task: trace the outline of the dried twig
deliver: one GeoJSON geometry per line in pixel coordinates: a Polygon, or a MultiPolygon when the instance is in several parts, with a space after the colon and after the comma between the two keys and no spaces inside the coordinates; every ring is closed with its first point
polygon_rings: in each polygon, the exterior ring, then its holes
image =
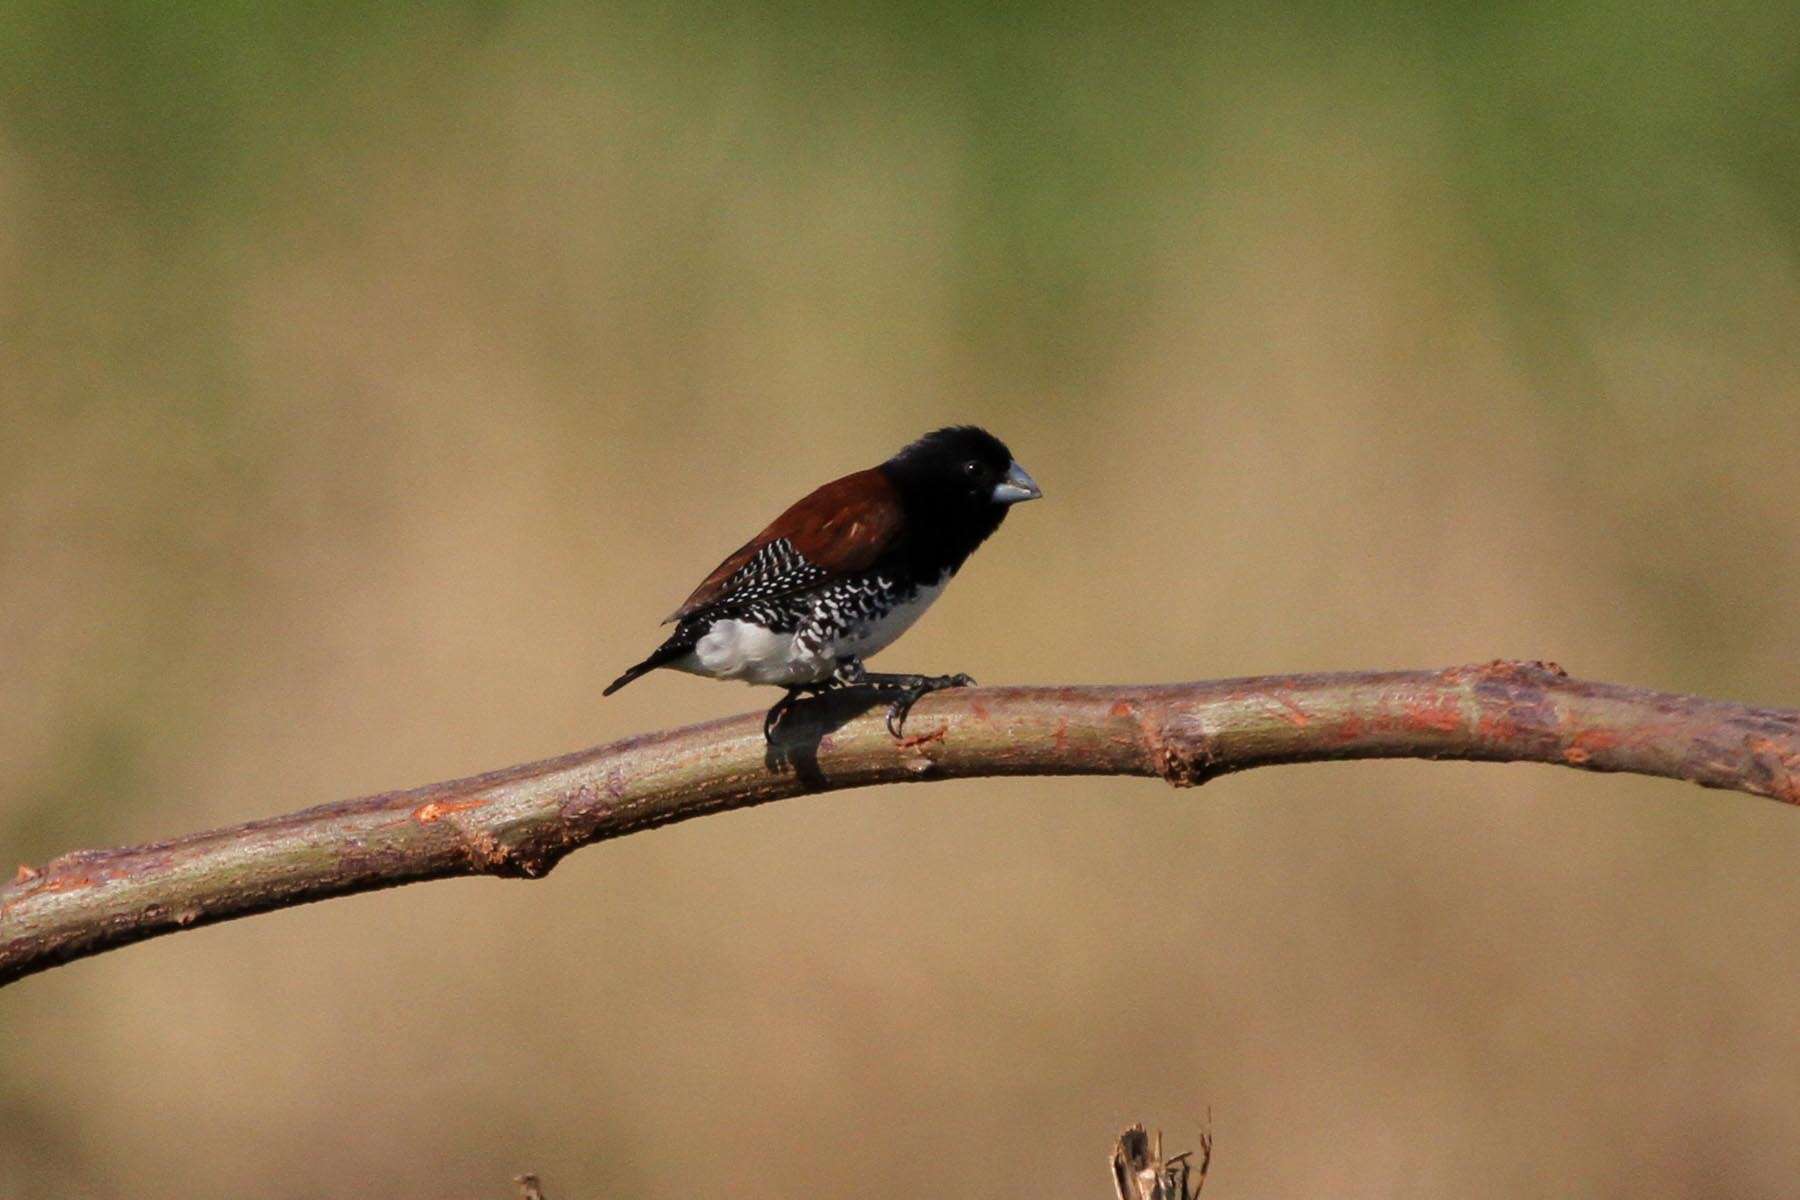
{"type": "Polygon", "coordinates": [[[903,742],[887,735],[872,695],[845,691],[799,706],[782,725],[780,746],[765,748],[759,713],[633,738],[568,756],[411,791],[382,794],[136,848],[71,853],[0,886],[0,985],[64,962],[184,928],[341,895],[436,878],[482,874],[538,878],[576,847],[676,821],[802,794],[882,783],[1000,775],[1140,775],[1182,786],[1262,765],[1338,759],[1402,757],[1540,762],[1666,777],[1800,803],[1800,714],[1571,679],[1546,664],[1497,662],[1450,670],[1288,676],[1155,686],[970,689],[935,693],[916,708],[903,742]]]}
{"type": "Polygon", "coordinates": [[[1199,1163],[1192,1163],[1193,1151],[1186,1151],[1165,1159],[1162,1153],[1162,1136],[1160,1131],[1152,1138],[1140,1123],[1127,1128],[1115,1143],[1111,1158],[1112,1174],[1117,1200],[1196,1200],[1204,1186],[1211,1160],[1213,1143],[1210,1129],[1202,1131],[1199,1163]]]}

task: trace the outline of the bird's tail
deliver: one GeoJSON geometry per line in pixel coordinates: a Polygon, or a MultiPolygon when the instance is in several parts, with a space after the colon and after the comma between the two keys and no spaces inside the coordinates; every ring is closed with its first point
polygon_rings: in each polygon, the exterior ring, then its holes
{"type": "Polygon", "coordinates": [[[618,677],[603,690],[602,696],[609,696],[645,674],[680,657],[693,648],[696,639],[678,629],[676,634],[672,636],[642,661],[631,667],[618,677]]]}

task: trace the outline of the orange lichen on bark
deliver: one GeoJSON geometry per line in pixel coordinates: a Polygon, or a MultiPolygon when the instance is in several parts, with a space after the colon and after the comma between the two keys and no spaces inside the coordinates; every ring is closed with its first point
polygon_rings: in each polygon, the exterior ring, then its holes
{"type": "Polygon", "coordinates": [[[1464,719],[1460,706],[1452,699],[1408,700],[1404,710],[1404,721],[1408,726],[1442,732],[1453,732],[1463,727],[1464,719]]]}
{"type": "Polygon", "coordinates": [[[1271,697],[1281,711],[1277,714],[1284,720],[1298,728],[1304,728],[1312,724],[1312,718],[1302,707],[1289,696],[1276,691],[1271,697]]]}
{"type": "Polygon", "coordinates": [[[900,749],[913,749],[935,741],[940,741],[946,737],[948,730],[948,725],[941,725],[924,733],[904,737],[897,743],[900,749]]]}
{"type": "Polygon", "coordinates": [[[1485,739],[1503,742],[1518,737],[1523,729],[1516,720],[1500,714],[1484,713],[1477,722],[1477,735],[1485,739]]]}
{"type": "Polygon", "coordinates": [[[1612,731],[1600,729],[1584,729],[1577,732],[1562,753],[1563,760],[1572,765],[1581,765],[1591,760],[1596,753],[1613,749],[1621,744],[1622,738],[1612,731]]]}
{"type": "Polygon", "coordinates": [[[412,818],[422,824],[432,823],[457,812],[479,807],[486,801],[480,797],[461,801],[447,800],[436,800],[428,802],[412,811],[412,818]]]}
{"type": "Polygon", "coordinates": [[[1762,761],[1772,760],[1782,768],[1780,774],[1770,769],[1769,794],[1786,803],[1800,805],[1800,751],[1790,751],[1780,743],[1766,737],[1752,736],[1745,740],[1746,747],[1762,761]]]}

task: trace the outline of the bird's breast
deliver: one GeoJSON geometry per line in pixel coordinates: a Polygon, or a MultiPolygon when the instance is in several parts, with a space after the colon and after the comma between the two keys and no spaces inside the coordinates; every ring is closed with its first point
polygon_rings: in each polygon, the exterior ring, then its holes
{"type": "Polygon", "coordinates": [[[835,652],[840,655],[870,656],[889,646],[910,628],[943,591],[950,576],[946,573],[931,583],[900,585],[883,580],[865,604],[845,614],[836,642],[835,652]]]}

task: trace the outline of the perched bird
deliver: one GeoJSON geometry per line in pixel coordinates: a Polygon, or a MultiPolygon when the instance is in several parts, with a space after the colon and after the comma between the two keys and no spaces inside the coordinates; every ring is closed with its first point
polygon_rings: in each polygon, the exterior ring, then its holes
{"type": "Polygon", "coordinates": [[[879,465],[827,483],[790,507],[760,533],[720,563],[668,619],[677,628],[658,648],[604,689],[607,696],[659,666],[712,678],[784,686],[788,691],[764,719],[766,739],[799,697],[841,686],[865,686],[893,692],[887,727],[898,738],[910,706],[929,691],[974,683],[967,675],[878,674],[865,670],[863,660],[889,645],[917,620],[973,551],[1000,526],[1012,504],[1041,497],[1038,486],[997,438],[971,425],[930,432],[879,465]]]}

